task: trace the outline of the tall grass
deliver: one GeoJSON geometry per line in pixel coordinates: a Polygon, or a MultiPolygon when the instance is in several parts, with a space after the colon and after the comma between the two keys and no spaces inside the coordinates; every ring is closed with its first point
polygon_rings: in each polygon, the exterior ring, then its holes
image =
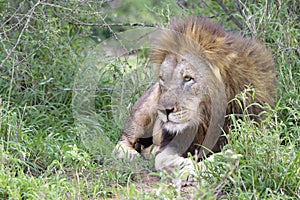
{"type": "MultiPolygon", "coordinates": [[[[300,72],[299,68],[300,58],[299,46],[300,30],[300,7],[296,0],[278,1],[224,1],[225,11],[219,1],[177,1],[162,1],[158,4],[124,1],[127,6],[132,6],[136,12],[124,7],[117,7],[106,15],[104,10],[111,9],[110,4],[100,1],[79,2],[75,1],[67,2],[55,1],[49,2],[21,1],[3,1],[0,5],[1,22],[0,27],[1,64],[0,75],[0,199],[100,199],[104,198],[137,199],[213,199],[217,198],[228,199],[300,199],[300,130],[299,126],[300,112],[300,72]],[[214,162],[207,162],[207,173],[198,175],[204,181],[194,188],[184,188],[180,191],[169,183],[167,174],[153,173],[153,161],[141,159],[132,163],[117,161],[110,157],[99,159],[82,142],[82,138],[74,122],[72,108],[73,82],[83,65],[86,50],[118,32],[132,28],[128,26],[115,26],[113,22],[122,23],[131,22],[150,23],[147,25],[166,24],[173,15],[206,15],[223,24],[227,29],[240,31],[245,35],[252,35],[263,41],[273,52],[278,74],[278,95],[275,108],[271,109],[265,121],[258,127],[248,120],[237,120],[233,115],[234,126],[228,139],[229,143],[221,154],[216,155],[214,162]],[[91,26],[100,23],[112,23],[112,26],[91,26]],[[160,181],[154,178],[159,177],[160,181]]],[[[96,94],[96,116],[100,123],[102,131],[112,142],[116,142],[119,136],[122,121],[133,103],[139,97],[150,82],[150,70],[144,75],[144,68],[148,63],[146,51],[139,51],[139,54],[123,60],[117,60],[107,67],[106,73],[98,84],[96,94]],[[130,89],[127,93],[117,93],[121,80],[130,89]],[[126,101],[122,105],[118,105],[115,98],[121,95],[126,101]],[[121,114],[116,116],[115,108],[119,109],[121,114]],[[143,66],[140,72],[137,66],[143,66]]]]}

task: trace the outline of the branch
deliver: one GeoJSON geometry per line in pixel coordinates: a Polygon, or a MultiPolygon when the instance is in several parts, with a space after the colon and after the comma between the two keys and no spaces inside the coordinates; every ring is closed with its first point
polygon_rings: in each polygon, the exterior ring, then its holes
{"type": "Polygon", "coordinates": [[[112,23],[108,24],[104,23],[106,24],[91,23],[83,22],[73,18],[73,20],[76,22],[69,22],[70,24],[86,26],[104,27],[119,27],[123,26],[136,27],[159,27],[159,26],[152,24],[138,23],[140,22],[130,23],[112,23]]]}
{"type": "MultiPolygon", "coordinates": [[[[137,22],[135,23],[113,23],[109,24],[103,23],[97,24],[99,23],[93,23],[83,22],[75,18],[70,14],[67,14],[67,16],[73,21],[69,21],[68,23],[76,25],[88,26],[103,27],[119,27],[123,26],[138,27],[158,27],[157,25],[151,24],[146,24],[137,22]]],[[[73,10],[59,5],[43,2],[40,3],[43,5],[70,11],[72,14],[73,10]]],[[[63,19],[58,13],[55,13],[55,14],[58,18],[63,19]]],[[[108,3],[111,0],[107,0],[108,3]]]]}
{"type": "Polygon", "coordinates": [[[14,16],[15,18],[15,16],[19,10],[20,10],[24,3],[25,2],[21,2],[19,5],[19,6],[15,11],[9,18],[10,19],[8,19],[3,23],[1,24],[0,29],[2,29],[14,16]]]}
{"type": "Polygon", "coordinates": [[[256,32],[252,24],[251,23],[249,16],[248,18],[244,10],[248,9],[247,8],[246,5],[242,2],[240,1],[242,0],[235,0],[235,4],[238,9],[239,12],[244,19],[244,21],[246,25],[246,27],[250,33],[254,36],[256,35],[256,32]]]}
{"type": "Polygon", "coordinates": [[[24,25],[24,26],[21,31],[14,46],[13,47],[9,52],[7,55],[2,61],[0,65],[0,69],[1,68],[11,55],[14,51],[20,42],[21,38],[22,37],[24,32],[27,28],[33,14],[35,9],[40,3],[40,1],[38,1],[29,11],[27,15],[28,17],[24,25]]]}
{"type": "Polygon", "coordinates": [[[238,29],[243,29],[243,27],[235,17],[231,15],[230,11],[226,8],[225,4],[220,0],[216,0],[216,1],[223,10],[229,17],[230,20],[234,22],[234,24],[235,24],[240,28],[238,29]]]}

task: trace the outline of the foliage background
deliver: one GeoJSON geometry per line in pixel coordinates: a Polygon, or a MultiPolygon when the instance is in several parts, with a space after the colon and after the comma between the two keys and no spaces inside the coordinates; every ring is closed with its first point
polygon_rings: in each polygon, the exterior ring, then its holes
{"type": "MultiPolygon", "coordinates": [[[[1,0],[0,5],[0,126],[0,199],[89,199],[112,198],[139,198],[150,199],[155,198],[170,199],[175,198],[217,198],[292,199],[300,198],[300,155],[299,151],[300,133],[299,125],[300,107],[300,69],[299,47],[300,35],[300,5],[297,0],[277,1],[260,0],[212,1],[181,0],[175,1],[143,1],[85,1],[1,0]],[[208,170],[214,177],[198,177],[208,180],[209,184],[202,183],[192,191],[178,191],[164,180],[167,175],[159,174],[161,181],[146,183],[140,176],[144,171],[153,172],[153,164],[150,160],[135,163],[117,162],[111,157],[96,157],[82,142],[82,138],[75,125],[72,111],[72,95],[74,91],[75,78],[83,67],[89,49],[120,32],[136,28],[166,26],[173,16],[182,17],[190,15],[204,15],[224,25],[227,30],[238,31],[245,35],[257,37],[271,49],[277,65],[278,79],[278,97],[276,105],[265,122],[265,129],[259,130],[250,122],[236,121],[229,143],[226,148],[243,157],[235,159],[229,155],[222,156],[214,164],[208,164],[208,170]]],[[[122,121],[134,102],[151,82],[151,66],[149,67],[146,48],[132,53],[123,59],[117,59],[108,65],[97,86],[95,107],[101,130],[114,144],[118,139],[122,126],[122,121]],[[122,115],[117,124],[114,117],[115,95],[121,82],[125,84],[127,89],[123,94],[126,107],[121,109],[122,115]],[[143,71],[136,66],[144,66],[143,71]]]]}

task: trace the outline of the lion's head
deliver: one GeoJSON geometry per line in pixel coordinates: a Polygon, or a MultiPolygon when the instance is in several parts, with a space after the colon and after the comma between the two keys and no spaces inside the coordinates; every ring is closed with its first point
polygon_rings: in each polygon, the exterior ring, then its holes
{"type": "Polygon", "coordinates": [[[270,52],[256,40],[251,38],[244,38],[239,35],[227,32],[219,25],[214,24],[209,20],[205,18],[190,18],[189,20],[183,21],[172,21],[168,29],[163,29],[157,34],[157,38],[153,43],[151,59],[158,67],[159,84],[161,93],[159,98],[157,112],[158,118],[161,122],[162,130],[168,134],[175,135],[179,133],[186,134],[194,130],[195,136],[194,144],[201,145],[208,149],[212,149],[220,137],[222,130],[227,131],[230,120],[225,116],[231,114],[242,114],[245,107],[249,107],[248,112],[253,119],[258,119],[258,116],[263,109],[259,104],[267,103],[271,105],[275,94],[274,90],[275,80],[274,64],[270,52]],[[242,106],[236,101],[230,101],[244,91],[247,87],[255,89],[255,95],[252,99],[251,94],[246,94],[249,96],[242,100],[242,106]],[[258,103],[250,107],[253,102],[258,103]],[[265,81],[267,76],[269,81],[265,81]]]}
{"type": "MultiPolygon", "coordinates": [[[[223,110],[223,113],[218,113],[218,115],[224,114],[226,107],[224,98],[226,98],[225,94],[224,85],[222,91],[222,81],[218,70],[214,70],[198,56],[185,52],[175,54],[169,53],[165,58],[159,68],[159,82],[161,93],[158,103],[158,116],[162,123],[162,128],[170,134],[183,133],[188,127],[197,130],[201,124],[206,130],[211,118],[212,101],[214,104],[214,108],[219,107],[218,110],[223,110]],[[219,85],[218,93],[214,92],[216,85],[219,85]]],[[[217,116],[213,116],[213,123],[218,123],[223,122],[217,116]]],[[[223,124],[218,124],[222,127],[223,124]]]]}

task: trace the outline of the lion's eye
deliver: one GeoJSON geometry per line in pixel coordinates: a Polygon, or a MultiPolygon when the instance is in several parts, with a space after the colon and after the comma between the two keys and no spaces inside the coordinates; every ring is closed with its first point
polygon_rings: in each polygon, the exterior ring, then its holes
{"type": "Polygon", "coordinates": [[[184,82],[188,82],[194,79],[190,76],[186,75],[185,77],[184,75],[184,82]]]}

